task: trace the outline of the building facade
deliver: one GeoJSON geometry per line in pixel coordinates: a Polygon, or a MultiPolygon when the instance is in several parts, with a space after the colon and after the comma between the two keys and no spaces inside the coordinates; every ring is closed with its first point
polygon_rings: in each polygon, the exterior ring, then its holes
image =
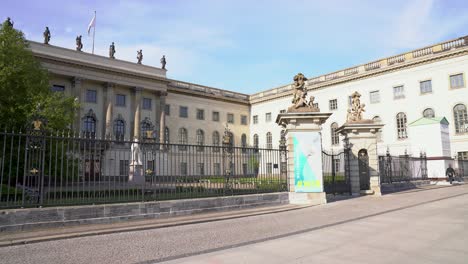
{"type": "MultiPolygon", "coordinates": [[[[150,137],[164,142],[202,145],[218,145],[227,124],[234,136],[234,144],[274,148],[278,147],[281,129],[275,122],[277,115],[291,104],[291,84],[250,95],[243,94],[167,78],[164,69],[109,58],[31,41],[30,46],[33,53],[50,73],[50,84],[53,90],[78,98],[81,108],[73,125],[75,130],[102,138],[127,139],[150,137]]],[[[378,152],[383,155],[388,149],[397,156],[412,150],[412,138],[419,137],[408,132],[407,125],[421,117],[445,117],[449,122],[450,141],[452,156],[468,159],[468,90],[465,77],[468,72],[468,36],[456,39],[316,77],[309,78],[306,85],[310,95],[314,96],[322,112],[332,112],[332,116],[322,127],[322,148],[337,150],[342,148],[341,137],[334,131],[345,122],[351,94],[356,90],[362,95],[361,100],[366,105],[364,117],[384,124],[382,131],[378,132],[378,152]]]]}

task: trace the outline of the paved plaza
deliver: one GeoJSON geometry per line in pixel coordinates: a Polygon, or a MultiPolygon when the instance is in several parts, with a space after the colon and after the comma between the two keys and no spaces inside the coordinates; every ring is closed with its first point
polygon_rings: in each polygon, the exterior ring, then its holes
{"type": "Polygon", "coordinates": [[[0,248],[3,263],[153,263],[166,261],[172,263],[370,263],[468,263],[468,185],[422,189],[376,197],[370,196],[338,201],[321,206],[309,207],[296,210],[211,222],[147,230],[59,240],[0,248]]]}

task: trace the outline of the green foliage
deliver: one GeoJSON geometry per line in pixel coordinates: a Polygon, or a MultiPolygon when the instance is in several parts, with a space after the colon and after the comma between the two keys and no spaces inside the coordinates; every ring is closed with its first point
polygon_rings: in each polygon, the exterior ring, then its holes
{"type": "Polygon", "coordinates": [[[75,102],[73,98],[66,98],[62,95],[51,91],[47,71],[43,69],[32,53],[28,48],[28,43],[24,37],[23,33],[9,26],[4,22],[0,28],[0,125],[5,126],[19,128],[23,127],[31,121],[32,115],[36,114],[37,105],[40,105],[41,110],[39,114],[43,116],[48,122],[49,129],[65,129],[72,123],[75,111],[78,106],[75,102]]]}

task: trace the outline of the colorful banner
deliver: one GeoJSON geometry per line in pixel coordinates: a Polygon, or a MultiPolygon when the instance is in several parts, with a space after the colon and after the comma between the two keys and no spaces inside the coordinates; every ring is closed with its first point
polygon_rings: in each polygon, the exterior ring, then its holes
{"type": "Polygon", "coordinates": [[[295,188],[295,192],[323,192],[322,158],[321,141],[321,135],[317,132],[293,132],[294,158],[294,168],[295,188]]]}

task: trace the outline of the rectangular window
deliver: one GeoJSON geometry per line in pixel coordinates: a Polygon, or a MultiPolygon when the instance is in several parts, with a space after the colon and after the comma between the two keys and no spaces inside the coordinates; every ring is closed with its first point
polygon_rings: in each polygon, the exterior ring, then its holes
{"type": "Polygon", "coordinates": [[[153,173],[155,168],[154,167],[155,161],[153,160],[147,160],[147,167],[145,173],[146,174],[151,174],[153,173]]]}
{"type": "Polygon", "coordinates": [[[170,105],[169,104],[165,104],[165,114],[166,116],[170,116],[170,105]]]}
{"type": "Polygon", "coordinates": [[[86,102],[95,103],[97,102],[97,91],[95,90],[89,90],[89,88],[86,92],[86,102]]]}
{"type": "Polygon", "coordinates": [[[116,94],[116,106],[125,106],[126,102],[126,96],[121,94],[116,94]]]}
{"type": "Polygon", "coordinates": [[[450,87],[454,89],[457,88],[461,88],[465,87],[464,78],[463,73],[459,73],[461,74],[450,75],[450,87]]]}
{"type": "Polygon", "coordinates": [[[216,122],[219,122],[219,112],[215,111],[213,111],[212,114],[212,120],[216,122]]]}
{"type": "Polygon", "coordinates": [[[149,98],[143,98],[142,105],[143,103],[142,108],[146,110],[151,110],[152,108],[152,100],[149,98]]]}
{"type": "Polygon", "coordinates": [[[247,116],[245,115],[241,115],[241,124],[243,125],[247,125],[247,116]]]}
{"type": "Polygon", "coordinates": [[[422,94],[431,93],[432,91],[432,85],[431,80],[427,80],[425,81],[421,81],[420,84],[420,93],[422,94]]]}
{"type": "Polygon", "coordinates": [[[214,173],[215,175],[213,176],[219,176],[223,175],[221,173],[221,168],[220,163],[214,163],[214,173]]]}
{"type": "Polygon", "coordinates": [[[335,171],[336,172],[340,172],[341,161],[338,157],[338,159],[335,159],[337,158],[333,159],[334,164],[333,164],[335,171]]]}
{"type": "Polygon", "coordinates": [[[258,115],[254,115],[253,118],[253,124],[258,124],[258,115]]]}
{"type": "Polygon", "coordinates": [[[376,91],[374,91],[370,92],[370,103],[379,103],[380,101],[380,94],[378,90],[376,91]]]}
{"type": "Polygon", "coordinates": [[[348,105],[349,107],[352,106],[352,96],[348,96],[348,105]]]}
{"type": "Polygon", "coordinates": [[[243,163],[242,166],[243,175],[247,175],[248,173],[248,168],[247,163],[243,163]]]}
{"type": "Polygon", "coordinates": [[[64,92],[65,88],[65,86],[59,85],[53,85],[51,88],[52,91],[55,92],[64,92]]]}
{"type": "MultiPolygon", "coordinates": [[[[468,151],[463,151],[465,152],[458,152],[458,159],[463,160],[468,160],[468,151]]],[[[468,167],[466,168],[467,170],[468,168],[468,167]]]]}
{"type": "Polygon", "coordinates": [[[184,106],[180,106],[179,109],[179,117],[184,118],[188,118],[188,107],[184,106]]]}
{"type": "Polygon", "coordinates": [[[266,173],[268,174],[272,174],[272,163],[266,163],[266,173]]]}
{"type": "Polygon", "coordinates": [[[183,175],[187,175],[187,163],[185,162],[181,162],[180,165],[180,174],[183,175]]]}
{"type": "Polygon", "coordinates": [[[206,119],[204,117],[204,110],[202,109],[197,109],[197,115],[196,113],[197,120],[202,120],[206,119]]]}
{"type": "Polygon", "coordinates": [[[204,175],[204,163],[197,163],[197,175],[204,175]]]}
{"type": "Polygon", "coordinates": [[[337,108],[337,99],[332,99],[334,100],[329,100],[329,110],[336,110],[337,108]]]}
{"type": "Polygon", "coordinates": [[[271,122],[271,112],[267,113],[265,115],[265,122],[271,122]]]}
{"type": "Polygon", "coordinates": [[[227,116],[227,122],[233,124],[234,122],[234,114],[230,113],[228,113],[227,116]]]}
{"type": "Polygon", "coordinates": [[[394,99],[400,99],[405,98],[404,90],[404,86],[402,85],[400,86],[393,87],[394,99]]]}
{"type": "Polygon", "coordinates": [[[128,176],[129,174],[129,160],[120,160],[119,163],[119,175],[122,176],[128,176]]]}

